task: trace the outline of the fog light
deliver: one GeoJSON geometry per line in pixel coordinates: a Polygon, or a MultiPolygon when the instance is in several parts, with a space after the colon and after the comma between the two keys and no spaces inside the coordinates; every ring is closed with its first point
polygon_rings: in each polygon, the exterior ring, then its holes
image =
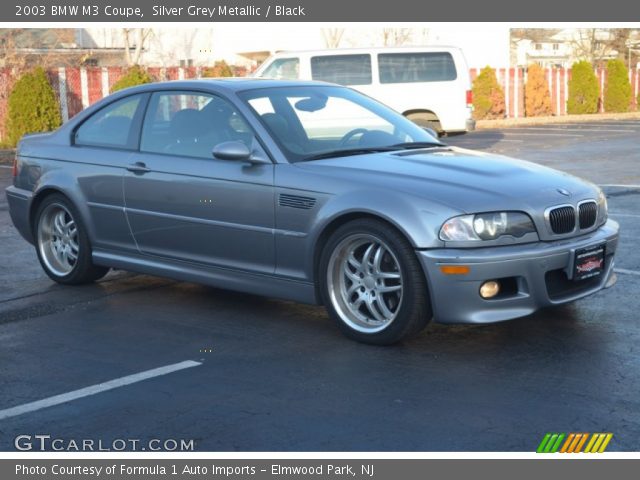
{"type": "Polygon", "coordinates": [[[480,288],[480,293],[481,297],[487,299],[495,297],[500,291],[500,286],[499,282],[495,281],[487,281],[482,284],[480,288]]]}

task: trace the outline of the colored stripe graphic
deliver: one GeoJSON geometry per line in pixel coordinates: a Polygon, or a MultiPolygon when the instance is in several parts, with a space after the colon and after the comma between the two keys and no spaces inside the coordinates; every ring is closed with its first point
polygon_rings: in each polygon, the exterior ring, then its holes
{"type": "Polygon", "coordinates": [[[538,453],[544,453],[544,450],[548,441],[551,436],[550,432],[549,434],[548,432],[543,438],[536,451],[538,453]]]}
{"type": "Polygon", "coordinates": [[[571,445],[577,435],[574,433],[570,433],[567,438],[567,439],[562,447],[560,451],[560,453],[568,453],[570,450],[571,445]]]}
{"type": "Polygon", "coordinates": [[[572,442],[566,450],[566,453],[579,453],[581,450],[589,435],[588,433],[574,433],[574,438],[572,442]]]}
{"type": "Polygon", "coordinates": [[[540,444],[537,449],[537,453],[556,453],[559,448],[562,441],[565,438],[566,434],[562,433],[547,433],[540,444]]]}
{"type": "Polygon", "coordinates": [[[613,436],[613,433],[568,433],[570,434],[550,432],[545,434],[536,451],[538,453],[579,453],[583,451],[583,446],[587,443],[584,453],[601,453],[605,451],[613,436]]]}
{"type": "Polygon", "coordinates": [[[594,434],[587,447],[585,450],[585,453],[600,453],[604,452],[609,443],[613,437],[613,433],[597,433],[599,434],[594,434]]]}
{"type": "Polygon", "coordinates": [[[581,439],[573,452],[573,453],[577,453],[581,452],[582,449],[588,438],[589,434],[585,433],[582,434],[582,439],[581,439]]]}
{"type": "Polygon", "coordinates": [[[585,449],[585,453],[590,453],[592,448],[595,443],[597,438],[597,434],[594,434],[589,441],[585,449]]]}

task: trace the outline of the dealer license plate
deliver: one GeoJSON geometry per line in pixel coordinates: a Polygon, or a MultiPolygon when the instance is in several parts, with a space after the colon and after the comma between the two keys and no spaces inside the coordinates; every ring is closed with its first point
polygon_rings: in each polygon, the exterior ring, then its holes
{"type": "Polygon", "coordinates": [[[605,256],[605,245],[602,244],[597,245],[581,249],[575,250],[574,270],[573,279],[579,281],[598,276],[602,274],[604,270],[605,256]]]}

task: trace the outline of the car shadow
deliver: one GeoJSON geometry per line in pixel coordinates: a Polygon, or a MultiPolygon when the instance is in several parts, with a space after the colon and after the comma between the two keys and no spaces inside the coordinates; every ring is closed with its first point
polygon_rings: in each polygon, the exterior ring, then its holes
{"type": "Polygon", "coordinates": [[[440,140],[445,144],[462,148],[484,150],[489,149],[493,147],[504,139],[505,135],[498,130],[478,130],[464,134],[453,135],[442,137],[440,140]]]}

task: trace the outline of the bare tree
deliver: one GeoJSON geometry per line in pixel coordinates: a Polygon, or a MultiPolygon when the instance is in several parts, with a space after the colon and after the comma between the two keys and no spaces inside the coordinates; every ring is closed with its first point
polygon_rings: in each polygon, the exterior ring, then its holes
{"type": "Polygon", "coordinates": [[[37,65],[46,68],[76,66],[91,56],[91,52],[82,52],[73,48],[73,42],[70,38],[73,32],[68,29],[0,29],[0,67],[10,67],[16,72],[20,72],[37,65]]]}
{"type": "Polygon", "coordinates": [[[143,52],[145,43],[152,33],[152,29],[147,29],[141,28],[133,29],[125,28],[123,31],[124,46],[125,60],[128,66],[138,65],[140,63],[140,59],[143,52]]]}
{"type": "Polygon", "coordinates": [[[515,28],[510,30],[510,36],[512,42],[524,39],[530,40],[535,43],[542,42],[548,42],[551,37],[562,31],[559,29],[535,28],[515,28]]]}
{"type": "Polygon", "coordinates": [[[344,29],[340,28],[322,28],[321,30],[326,48],[338,48],[341,42],[344,33],[344,29]]]}
{"type": "Polygon", "coordinates": [[[408,28],[385,28],[382,30],[383,42],[383,46],[402,46],[410,40],[412,36],[412,29],[408,28]]]}
{"type": "Polygon", "coordinates": [[[622,47],[628,37],[628,32],[622,32],[629,29],[604,29],[592,28],[590,29],[578,29],[577,34],[570,42],[574,54],[577,58],[587,60],[595,66],[601,65],[605,60],[614,56],[618,56],[620,52],[616,50],[616,46],[619,46],[615,35],[622,37],[622,47]]]}
{"type": "Polygon", "coordinates": [[[624,61],[628,69],[631,68],[640,60],[640,30],[624,28],[617,28],[615,29],[611,29],[611,46],[617,53],[618,58],[624,61]]]}
{"type": "Polygon", "coordinates": [[[25,56],[20,54],[17,41],[19,35],[25,29],[19,28],[9,28],[0,30],[0,67],[10,67],[20,69],[24,67],[26,62],[25,56]]]}

